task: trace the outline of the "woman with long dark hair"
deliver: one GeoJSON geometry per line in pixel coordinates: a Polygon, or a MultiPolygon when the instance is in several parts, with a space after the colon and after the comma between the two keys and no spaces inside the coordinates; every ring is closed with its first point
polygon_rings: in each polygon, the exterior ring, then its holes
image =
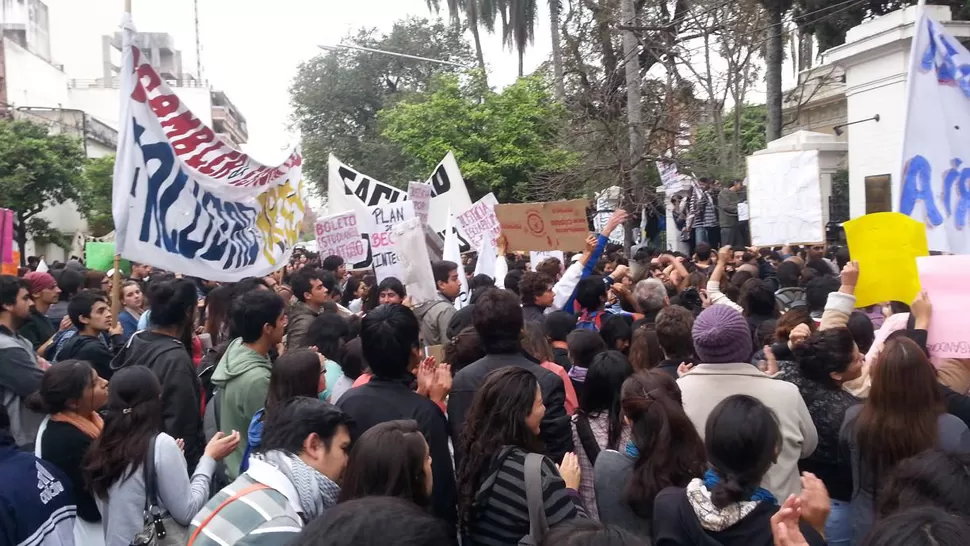
{"type": "Polygon", "coordinates": [[[621,411],[621,389],[624,381],[633,374],[633,369],[626,357],[617,351],[608,351],[595,356],[586,376],[585,388],[578,411],[572,420],[572,433],[575,452],[579,461],[581,471],[580,494],[587,511],[592,518],[599,519],[594,486],[594,465],[601,451],[621,449],[629,440],[629,427],[625,425],[621,411]]]}
{"type": "Polygon", "coordinates": [[[629,351],[629,360],[635,371],[639,372],[651,370],[659,366],[664,359],[664,353],[660,343],[657,331],[653,328],[644,326],[636,329],[632,335],[632,342],[629,351]]]}
{"type": "MultiPolygon", "coordinates": [[[[526,466],[545,450],[539,436],[539,429],[545,410],[537,378],[527,369],[510,366],[491,372],[475,395],[468,414],[462,437],[462,459],[457,472],[460,528],[464,544],[516,544],[531,531],[526,489],[526,466]]],[[[543,488],[543,508],[550,527],[586,514],[578,502],[579,466],[574,455],[567,454],[559,468],[549,459],[543,456],[538,470],[543,488]]]]}
{"type": "Polygon", "coordinates": [[[624,419],[630,430],[630,440],[618,450],[605,451],[597,460],[595,467],[596,501],[599,507],[601,521],[618,526],[644,536],[649,536],[655,496],[665,487],[684,487],[693,479],[701,476],[706,468],[706,456],[703,442],[683,409],[680,391],[676,383],[668,374],[658,371],[636,373],[623,383],[620,398],[624,419]]]}
{"type": "Polygon", "coordinates": [[[72,483],[78,518],[74,528],[75,543],[89,545],[105,544],[101,522],[102,518],[94,499],[85,486],[82,474],[82,459],[92,442],[101,434],[104,424],[97,412],[107,401],[107,381],[101,378],[88,362],[79,360],[66,360],[54,364],[44,372],[39,391],[26,399],[27,407],[34,411],[48,415],[38,431],[35,447],[35,455],[57,466],[72,483]]]}
{"type": "Polygon", "coordinates": [[[372,496],[387,496],[405,499],[424,509],[429,507],[433,481],[429,448],[417,422],[413,420],[396,420],[382,423],[369,429],[361,435],[352,448],[341,486],[341,502],[372,496]]]}
{"type": "Polygon", "coordinates": [[[288,400],[301,396],[314,398],[326,388],[325,377],[322,372],[324,364],[323,356],[310,349],[298,349],[285,353],[277,359],[272,368],[265,406],[255,413],[249,425],[247,435],[247,446],[242,458],[239,475],[248,470],[250,454],[261,445],[264,423],[275,410],[288,400]]]}
{"type": "MultiPolygon", "coordinates": [[[[653,502],[652,533],[654,546],[692,546],[698,544],[715,543],[724,546],[771,546],[775,543],[772,534],[771,518],[779,509],[779,501],[760,484],[782,448],[783,438],[778,422],[772,411],[756,398],[746,395],[734,395],[726,398],[713,409],[705,425],[705,445],[710,467],[702,478],[695,478],[684,487],[667,487],[660,491],[653,502]]],[[[799,500],[792,498],[786,499],[786,506],[796,502],[802,511],[799,528],[808,546],[824,546],[822,535],[829,508],[828,495],[821,481],[807,473],[802,478],[802,492],[799,500]]]]}
{"type": "Polygon", "coordinates": [[[840,449],[849,453],[853,478],[852,505],[852,540],[855,545],[868,534],[875,513],[875,501],[898,462],[928,449],[937,448],[950,452],[970,453],[970,430],[960,419],[947,413],[933,366],[917,343],[904,336],[888,341],[870,370],[872,384],[869,395],[863,405],[849,408],[840,435],[840,449]]]}
{"type": "Polygon", "coordinates": [[[563,382],[565,393],[564,407],[567,415],[573,415],[578,407],[578,398],[574,387],[565,369],[555,362],[555,356],[551,344],[546,336],[541,324],[533,322],[526,322],[523,327],[522,344],[523,350],[544,368],[556,374],[563,382]]]}
{"type": "Polygon", "coordinates": [[[220,285],[209,292],[206,297],[205,320],[202,332],[209,334],[212,347],[216,347],[228,340],[229,309],[233,294],[233,285],[220,285]]]}
{"type": "Polygon", "coordinates": [[[208,499],[211,478],[217,462],[233,451],[239,443],[238,432],[228,436],[219,433],[209,442],[190,481],[181,442],[162,432],[162,389],[153,372],[145,366],[129,366],[115,373],[108,389],[107,413],[102,434],[93,443],[84,458],[83,469],[87,485],[94,497],[105,523],[104,533],[106,546],[128,546],[143,528],[146,497],[146,480],[145,465],[151,448],[154,469],[157,506],[163,516],[169,518],[167,531],[174,534],[180,526],[187,526],[208,499]]]}

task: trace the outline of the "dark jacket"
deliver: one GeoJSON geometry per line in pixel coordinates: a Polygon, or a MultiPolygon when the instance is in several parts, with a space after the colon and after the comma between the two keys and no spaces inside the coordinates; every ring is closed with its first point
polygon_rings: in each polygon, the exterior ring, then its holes
{"type": "MultiPolygon", "coordinates": [[[[719,532],[707,531],[702,527],[684,489],[671,487],[664,489],[657,495],[654,506],[652,525],[653,546],[773,546],[774,541],[770,523],[770,519],[780,507],[768,502],[761,502],[746,516],[733,525],[719,532]]],[[[827,543],[819,534],[803,521],[798,525],[809,546],[823,546],[827,543]]]]}
{"type": "Polygon", "coordinates": [[[35,351],[55,334],[57,330],[46,315],[39,312],[33,307],[31,307],[28,317],[20,327],[17,333],[31,342],[35,351]]]}
{"type": "Polygon", "coordinates": [[[522,306],[523,319],[525,323],[532,322],[540,324],[544,323],[545,316],[544,314],[545,308],[532,304],[526,304],[522,306]]]}
{"type": "Polygon", "coordinates": [[[416,420],[427,441],[432,462],[433,486],[431,502],[434,515],[449,523],[455,529],[457,525],[457,494],[454,471],[451,462],[448,444],[448,427],[447,422],[439,407],[429,399],[414,392],[410,386],[413,376],[391,381],[375,376],[366,384],[349,390],[339,400],[337,406],[354,420],[351,439],[356,440],[363,432],[378,424],[392,420],[411,419],[416,420]]]}
{"type": "Polygon", "coordinates": [[[553,347],[554,362],[562,367],[567,372],[571,369],[572,365],[567,349],[557,347],[553,347]]]}
{"type": "Polygon", "coordinates": [[[71,359],[83,360],[91,363],[100,376],[109,381],[113,373],[111,366],[114,356],[123,348],[124,342],[123,334],[111,336],[111,348],[105,345],[100,336],[76,335],[67,340],[57,356],[57,361],[59,362],[71,359]]]}
{"type": "Polygon", "coordinates": [[[288,312],[288,320],[286,344],[286,349],[289,350],[301,348],[306,348],[310,346],[310,341],[308,335],[310,325],[319,314],[319,310],[315,311],[304,302],[296,301],[290,305],[288,312]]]}
{"type": "Polygon", "coordinates": [[[90,438],[76,427],[68,423],[50,420],[47,425],[40,440],[41,455],[44,460],[53,464],[64,473],[72,485],[78,517],[89,522],[98,522],[102,519],[94,498],[85,486],[81,469],[84,456],[92,442],[90,438]]]}
{"type": "Polygon", "coordinates": [[[545,454],[559,464],[564,454],[573,450],[572,434],[569,416],[565,412],[565,391],[562,381],[558,375],[541,367],[538,362],[529,358],[523,354],[516,354],[491,354],[460,370],[454,377],[452,388],[448,401],[448,415],[455,456],[456,468],[460,466],[461,457],[460,448],[461,444],[460,439],[474,395],[483,384],[487,375],[493,371],[508,366],[516,366],[530,370],[537,378],[542,394],[546,412],[541,424],[540,436],[545,444],[546,450],[545,454]]]}
{"type": "Polygon", "coordinates": [[[133,365],[144,365],[154,372],[162,387],[163,431],[175,438],[181,438],[184,442],[184,452],[190,474],[194,469],[205,448],[202,429],[201,406],[201,388],[192,359],[183,344],[173,337],[144,330],[133,335],[117,357],[113,366],[115,371],[123,367],[133,365]]]}

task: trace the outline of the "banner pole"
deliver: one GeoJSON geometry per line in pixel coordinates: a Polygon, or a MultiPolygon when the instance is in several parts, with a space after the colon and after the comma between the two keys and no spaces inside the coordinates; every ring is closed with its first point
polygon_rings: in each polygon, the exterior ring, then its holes
{"type": "Polygon", "coordinates": [[[125,0],[124,3],[124,12],[130,15],[132,11],[131,4],[132,4],[131,0],[125,0]]]}
{"type": "Polygon", "coordinates": [[[116,324],[119,319],[122,305],[121,296],[121,288],[120,255],[115,253],[113,263],[113,270],[111,296],[111,301],[112,321],[116,324]]]}

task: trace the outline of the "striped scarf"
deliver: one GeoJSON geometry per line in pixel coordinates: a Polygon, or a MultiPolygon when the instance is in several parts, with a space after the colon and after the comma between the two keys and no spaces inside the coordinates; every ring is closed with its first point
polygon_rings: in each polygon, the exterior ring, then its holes
{"type": "Polygon", "coordinates": [[[322,515],[330,507],[336,504],[340,493],[340,487],[334,482],[304,462],[300,458],[278,450],[274,450],[256,456],[264,461],[277,467],[288,479],[293,485],[298,494],[303,516],[306,521],[312,520],[322,515]]]}

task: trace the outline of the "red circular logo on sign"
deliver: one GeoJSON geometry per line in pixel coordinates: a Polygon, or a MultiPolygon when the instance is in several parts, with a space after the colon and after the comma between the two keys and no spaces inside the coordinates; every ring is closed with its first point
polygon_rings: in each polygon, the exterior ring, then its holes
{"type": "Polygon", "coordinates": [[[535,211],[530,211],[527,215],[527,224],[529,231],[536,235],[541,235],[544,231],[544,222],[541,215],[535,211]]]}

